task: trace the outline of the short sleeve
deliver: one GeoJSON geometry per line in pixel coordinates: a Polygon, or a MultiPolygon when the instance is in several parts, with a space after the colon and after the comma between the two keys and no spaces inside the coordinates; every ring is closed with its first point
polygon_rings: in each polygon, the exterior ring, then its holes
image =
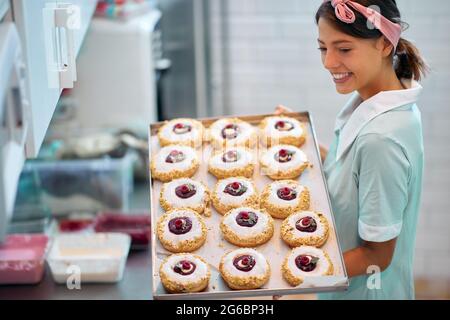
{"type": "Polygon", "coordinates": [[[373,133],[358,137],[356,144],[355,162],[358,185],[358,204],[359,208],[358,229],[359,235],[363,240],[375,242],[384,242],[395,238],[401,233],[404,212],[408,202],[408,187],[411,166],[401,145],[389,138],[373,133]]]}

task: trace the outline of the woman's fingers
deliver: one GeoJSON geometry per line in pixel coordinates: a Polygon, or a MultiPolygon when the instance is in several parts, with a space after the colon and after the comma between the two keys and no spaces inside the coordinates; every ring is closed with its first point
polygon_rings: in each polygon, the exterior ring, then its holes
{"type": "Polygon", "coordinates": [[[275,109],[274,113],[276,114],[274,115],[279,115],[285,113],[293,112],[293,110],[283,105],[278,105],[275,109]]]}
{"type": "Polygon", "coordinates": [[[319,143],[319,147],[320,155],[322,162],[322,164],[325,160],[327,156],[329,150],[328,149],[328,148],[323,145],[319,143]]]}

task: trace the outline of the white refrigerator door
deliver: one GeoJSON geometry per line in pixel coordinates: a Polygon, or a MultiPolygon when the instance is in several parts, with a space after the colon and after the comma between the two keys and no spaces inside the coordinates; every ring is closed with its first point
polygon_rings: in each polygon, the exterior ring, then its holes
{"type": "Polygon", "coordinates": [[[28,102],[25,91],[25,72],[21,56],[20,41],[15,26],[11,23],[0,24],[0,243],[6,232],[9,220],[13,211],[19,177],[25,158],[25,152],[24,148],[27,129],[27,124],[25,119],[23,119],[23,112],[26,107],[28,102]]]}
{"type": "Polygon", "coordinates": [[[17,26],[23,48],[25,64],[27,69],[27,88],[31,106],[26,111],[25,115],[29,122],[29,127],[26,145],[26,155],[31,158],[36,156],[42,143],[55,108],[63,88],[70,87],[76,79],[75,61],[96,6],[97,0],[12,0],[14,20],[17,26]]]}

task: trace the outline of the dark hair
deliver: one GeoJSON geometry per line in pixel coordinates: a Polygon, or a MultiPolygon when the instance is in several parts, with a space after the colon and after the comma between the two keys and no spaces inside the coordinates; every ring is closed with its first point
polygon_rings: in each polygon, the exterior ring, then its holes
{"type": "MultiPolygon", "coordinates": [[[[393,55],[393,61],[396,74],[399,79],[403,78],[419,80],[426,75],[428,71],[428,67],[416,46],[404,38],[400,38],[396,51],[393,55]]],[[[367,24],[367,19],[359,11],[354,10],[356,18],[354,23],[348,24],[341,21],[336,17],[334,9],[330,1],[322,3],[315,16],[316,23],[318,24],[320,18],[328,19],[339,31],[354,37],[368,39],[379,39],[383,34],[376,28],[369,28],[367,24]]],[[[395,23],[399,23],[404,31],[409,26],[401,20],[401,16],[395,0],[352,0],[366,7],[371,6],[378,6],[382,15],[386,18],[395,23]]]]}

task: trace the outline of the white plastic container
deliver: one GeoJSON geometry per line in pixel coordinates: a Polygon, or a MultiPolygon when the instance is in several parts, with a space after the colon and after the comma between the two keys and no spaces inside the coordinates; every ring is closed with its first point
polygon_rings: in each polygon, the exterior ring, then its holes
{"type": "Polygon", "coordinates": [[[61,234],[56,237],[47,259],[54,281],[61,284],[65,284],[69,282],[73,283],[78,280],[82,283],[108,283],[117,282],[122,279],[129,250],[131,241],[131,237],[127,234],[115,233],[96,233],[94,234],[61,234]]]}

